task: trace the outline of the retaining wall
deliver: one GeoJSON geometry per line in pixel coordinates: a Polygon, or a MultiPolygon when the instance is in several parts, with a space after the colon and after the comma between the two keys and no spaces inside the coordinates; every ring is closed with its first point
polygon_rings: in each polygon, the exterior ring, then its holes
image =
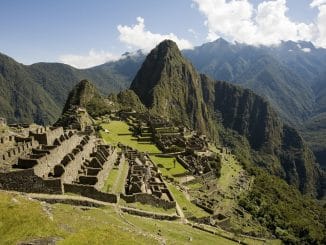
{"type": "Polygon", "coordinates": [[[147,204],[158,207],[161,207],[165,209],[175,208],[176,206],[176,202],[174,201],[169,201],[161,199],[158,198],[150,194],[144,193],[135,193],[137,194],[130,195],[120,194],[120,197],[128,203],[135,202],[139,202],[143,204],[147,204]]]}
{"type": "Polygon", "coordinates": [[[61,194],[62,192],[61,180],[59,179],[45,180],[35,175],[33,169],[27,169],[23,170],[19,170],[5,173],[0,173],[0,189],[11,190],[23,192],[45,193],[56,194],[61,194]]]}
{"type": "Polygon", "coordinates": [[[64,192],[68,192],[78,194],[82,196],[83,196],[98,200],[111,203],[117,203],[117,195],[114,194],[101,192],[97,190],[92,186],[85,185],[71,184],[64,184],[64,192]]]}
{"type": "Polygon", "coordinates": [[[156,213],[148,212],[136,209],[127,208],[123,207],[121,207],[121,210],[124,212],[134,215],[150,218],[162,220],[170,220],[170,221],[179,219],[179,216],[175,215],[160,214],[156,213]]]}

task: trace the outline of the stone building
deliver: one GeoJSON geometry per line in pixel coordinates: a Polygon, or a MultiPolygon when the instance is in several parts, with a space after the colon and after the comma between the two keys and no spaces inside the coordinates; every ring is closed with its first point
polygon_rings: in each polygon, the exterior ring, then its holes
{"type": "Polygon", "coordinates": [[[129,164],[129,169],[127,178],[125,184],[125,194],[120,195],[125,201],[130,202],[139,202],[165,208],[175,208],[175,202],[172,195],[168,189],[163,179],[161,174],[158,169],[150,159],[148,155],[129,148],[124,148],[126,158],[129,164]]]}
{"type": "Polygon", "coordinates": [[[52,193],[61,194],[67,191],[76,193],[97,199],[110,202],[116,202],[117,198],[114,194],[104,193],[100,191],[110,170],[116,161],[117,151],[114,147],[103,145],[99,139],[85,131],[65,130],[61,127],[47,127],[45,128],[40,128],[34,131],[30,131],[28,137],[7,136],[0,139],[1,144],[7,144],[8,148],[1,152],[1,158],[0,165],[2,170],[0,174],[0,188],[10,190],[26,192],[31,192],[52,193]]]}

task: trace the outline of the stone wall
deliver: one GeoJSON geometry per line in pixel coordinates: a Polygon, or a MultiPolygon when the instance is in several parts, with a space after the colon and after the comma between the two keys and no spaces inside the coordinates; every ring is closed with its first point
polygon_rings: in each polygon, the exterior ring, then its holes
{"type": "Polygon", "coordinates": [[[170,221],[179,219],[179,216],[175,215],[160,214],[156,213],[148,212],[136,209],[121,207],[121,210],[124,212],[134,215],[136,215],[149,218],[163,220],[170,220],[170,221]]]}
{"type": "Polygon", "coordinates": [[[12,190],[16,191],[25,192],[46,193],[57,194],[61,194],[62,192],[61,182],[60,179],[47,180],[43,180],[43,179],[35,175],[33,169],[27,169],[23,170],[19,170],[11,172],[4,173],[0,173],[0,189],[12,190]]]}
{"type": "Polygon", "coordinates": [[[4,136],[0,137],[0,144],[4,144],[13,143],[14,141],[14,136],[10,136],[12,135],[8,136],[4,136]]]}
{"type": "Polygon", "coordinates": [[[137,194],[129,195],[121,194],[120,197],[128,203],[135,202],[139,202],[143,204],[147,204],[158,207],[161,207],[165,209],[175,208],[176,206],[176,202],[174,201],[169,201],[162,199],[158,198],[153,195],[145,193],[135,193],[137,194]]]}
{"type": "Polygon", "coordinates": [[[64,198],[48,197],[50,198],[37,197],[33,197],[33,199],[46,202],[51,204],[55,204],[58,203],[72,205],[77,206],[94,207],[98,208],[106,206],[104,204],[100,204],[90,200],[83,200],[68,198],[62,199],[64,198]]]}
{"type": "Polygon", "coordinates": [[[111,169],[114,165],[115,162],[117,158],[117,150],[116,148],[110,156],[109,155],[107,161],[102,165],[103,169],[97,174],[97,178],[98,180],[95,186],[95,187],[97,190],[101,190],[103,187],[107,179],[111,169]]]}
{"type": "Polygon", "coordinates": [[[30,131],[29,135],[34,137],[34,139],[38,141],[41,144],[47,145],[51,145],[53,144],[55,139],[59,138],[60,136],[64,134],[63,128],[61,127],[56,127],[58,128],[53,127],[49,127],[45,132],[42,131],[38,131],[34,132],[30,131]]]}
{"type": "Polygon", "coordinates": [[[82,138],[75,134],[68,139],[64,141],[58,146],[50,151],[50,154],[47,154],[43,157],[39,159],[38,160],[39,163],[34,167],[35,173],[37,175],[44,178],[48,177],[48,173],[53,170],[54,166],[60,164],[61,160],[65,157],[66,154],[71,153],[74,148],[79,144],[81,139],[82,138]]]}
{"type": "Polygon", "coordinates": [[[38,142],[33,140],[32,141],[26,142],[22,142],[15,146],[11,149],[5,152],[0,155],[0,163],[6,163],[14,160],[30,151],[31,151],[31,149],[38,146],[38,142]]]}
{"type": "Polygon", "coordinates": [[[79,168],[80,170],[82,163],[83,165],[84,160],[89,158],[89,156],[92,152],[94,147],[94,141],[92,140],[90,140],[87,144],[83,146],[83,150],[74,155],[74,159],[68,163],[65,167],[65,171],[62,177],[63,184],[64,183],[71,183],[75,180],[76,180],[78,173],[79,168]]]}
{"type": "Polygon", "coordinates": [[[97,200],[112,203],[117,203],[117,195],[114,194],[101,192],[97,190],[92,186],[83,185],[73,184],[64,184],[64,192],[68,192],[78,194],[87,197],[97,200]]]}

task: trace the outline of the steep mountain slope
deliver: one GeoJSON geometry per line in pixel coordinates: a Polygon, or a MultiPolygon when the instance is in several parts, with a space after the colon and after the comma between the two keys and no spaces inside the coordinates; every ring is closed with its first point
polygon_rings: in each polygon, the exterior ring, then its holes
{"type": "Polygon", "coordinates": [[[1,93],[1,99],[0,116],[7,118],[9,122],[23,121],[24,122],[36,122],[42,124],[52,123],[59,115],[62,107],[64,106],[65,100],[69,92],[77,82],[83,79],[87,79],[91,80],[99,87],[102,94],[107,94],[110,92],[118,92],[128,87],[143,58],[142,53],[135,55],[125,54],[121,60],[114,62],[109,62],[100,66],[82,70],[76,69],[70,66],[58,63],[39,63],[27,66],[18,63],[9,57],[0,53],[0,71],[1,93]]]}
{"type": "Polygon", "coordinates": [[[295,42],[290,41],[284,42],[277,46],[259,46],[257,47],[238,43],[232,44],[222,39],[219,39],[213,42],[207,43],[192,50],[183,50],[184,55],[192,61],[197,69],[201,72],[209,75],[216,79],[229,81],[251,89],[268,100],[277,111],[283,120],[300,131],[314,151],[320,164],[326,166],[326,160],[324,156],[326,151],[326,146],[324,142],[324,126],[323,113],[325,108],[326,94],[325,69],[326,71],[326,49],[318,48],[314,47],[312,43],[303,41],[295,42]]]}
{"type": "MultiPolygon", "coordinates": [[[[312,88],[297,71],[304,65],[295,62],[295,58],[289,58],[289,55],[284,55],[285,44],[278,47],[257,47],[241,44],[231,44],[222,39],[219,39],[214,42],[205,44],[192,50],[184,50],[184,55],[190,59],[199,71],[213,77],[214,79],[230,81],[252,90],[266,98],[287,122],[293,124],[301,123],[309,117],[314,107],[314,97],[312,88]]],[[[286,52],[293,56],[295,52],[286,52]]],[[[300,48],[299,53],[304,53],[300,48]]],[[[309,76],[310,72],[305,77],[309,76]]]]}
{"type": "Polygon", "coordinates": [[[183,123],[193,127],[202,132],[207,132],[208,128],[205,122],[209,120],[204,102],[202,98],[202,92],[200,88],[200,77],[191,64],[183,58],[178,48],[174,42],[168,40],[158,45],[147,57],[132,83],[130,87],[137,94],[144,105],[149,108],[151,112],[174,120],[179,123],[183,123]]]}
{"type": "Polygon", "coordinates": [[[296,185],[304,193],[314,193],[319,185],[319,171],[314,164],[314,157],[297,132],[289,126],[283,125],[273,110],[265,100],[248,90],[244,90],[239,87],[223,82],[216,82],[203,75],[199,75],[193,67],[181,54],[174,42],[166,40],[158,45],[147,57],[132,83],[130,88],[136,93],[144,104],[151,112],[161,115],[177,122],[181,122],[200,131],[216,138],[216,132],[223,131],[223,128],[231,129],[246,137],[253,151],[258,152],[260,157],[253,159],[273,173],[282,177],[292,184],[296,185]]]}
{"type": "Polygon", "coordinates": [[[38,123],[43,123],[54,120],[56,116],[60,113],[60,108],[51,97],[30,75],[25,66],[18,63],[6,56],[0,54],[0,115],[7,118],[8,122],[12,122],[18,120],[23,120],[29,122],[34,121],[38,123]]]}

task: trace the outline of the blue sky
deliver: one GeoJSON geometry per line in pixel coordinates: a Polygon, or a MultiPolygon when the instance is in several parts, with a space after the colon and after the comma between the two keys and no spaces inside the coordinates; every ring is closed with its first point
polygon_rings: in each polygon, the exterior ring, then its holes
{"type": "Polygon", "coordinates": [[[156,43],[165,38],[175,39],[180,48],[190,48],[215,39],[222,36],[230,41],[238,41],[253,44],[274,44],[284,39],[296,40],[301,39],[310,40],[322,47],[325,43],[324,29],[320,22],[326,15],[325,0],[268,0],[264,1],[220,0],[123,0],[116,1],[94,0],[57,0],[53,1],[37,0],[0,0],[0,52],[4,53],[25,64],[29,64],[42,61],[51,62],[64,62],[79,67],[86,67],[117,59],[122,53],[139,49],[150,50],[156,43]],[[289,9],[281,16],[277,15],[285,7],[289,9]],[[284,35],[275,35],[278,31],[278,27],[284,35]],[[314,6],[309,5],[314,1],[314,6]],[[261,23],[266,23],[267,27],[261,23]]]}

